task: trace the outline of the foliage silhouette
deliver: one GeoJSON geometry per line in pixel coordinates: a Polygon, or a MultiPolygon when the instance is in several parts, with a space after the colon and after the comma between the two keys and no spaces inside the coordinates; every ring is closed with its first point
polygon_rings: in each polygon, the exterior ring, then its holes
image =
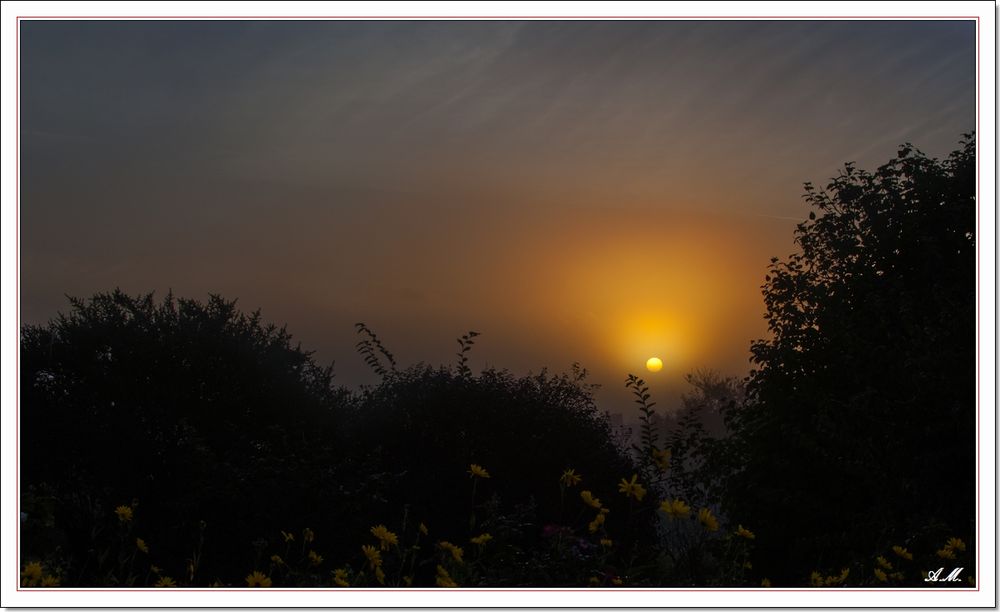
{"type": "Polygon", "coordinates": [[[945,160],[929,159],[910,145],[902,146],[897,158],[870,173],[849,164],[823,191],[807,184],[805,199],[815,209],[795,232],[801,251],[782,261],[773,258],[763,289],[771,338],[754,342],[746,404],[733,415],[734,435],[728,447],[727,512],[759,527],[761,562],[785,569],[775,580],[800,580],[795,568],[838,566],[858,558],[870,558],[893,542],[914,545],[951,533],[974,534],[975,414],[975,143],[971,135],[945,160]]]}

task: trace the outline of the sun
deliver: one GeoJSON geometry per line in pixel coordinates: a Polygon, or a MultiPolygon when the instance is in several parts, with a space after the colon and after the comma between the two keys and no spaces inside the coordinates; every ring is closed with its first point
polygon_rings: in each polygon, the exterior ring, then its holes
{"type": "Polygon", "coordinates": [[[663,362],[657,357],[650,357],[646,362],[646,368],[651,372],[657,372],[661,370],[663,366],[663,362]]]}

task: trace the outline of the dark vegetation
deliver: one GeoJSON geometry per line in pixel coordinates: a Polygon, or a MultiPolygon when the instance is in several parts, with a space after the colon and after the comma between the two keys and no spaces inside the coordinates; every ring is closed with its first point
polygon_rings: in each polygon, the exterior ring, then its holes
{"type": "Polygon", "coordinates": [[[207,302],[109,293],[71,302],[70,311],[43,326],[24,326],[21,339],[21,552],[25,586],[40,586],[42,566],[50,586],[245,585],[464,586],[762,585],[890,586],[922,584],[920,571],[960,565],[973,576],[975,469],[975,162],[973,138],[944,161],[928,159],[910,146],[872,174],[849,165],[824,191],[806,185],[811,217],[795,231],[800,252],[771,264],[763,289],[772,338],[752,343],[754,369],[744,382],[698,374],[679,414],[660,415],[641,378],[626,381],[639,407],[640,429],[633,446],[616,443],[607,418],[595,405],[585,370],[519,377],[502,370],[471,371],[468,358],[478,333],[461,336],[455,366],[400,368],[374,331],[359,323],[358,352],[380,377],[380,383],[354,391],[335,386],[331,369],[319,366],[288,334],[216,295],[207,302]],[[375,564],[361,546],[380,543],[370,528],[381,524],[399,538],[375,564]],[[602,503],[589,506],[579,493],[586,489],[602,503]]]}

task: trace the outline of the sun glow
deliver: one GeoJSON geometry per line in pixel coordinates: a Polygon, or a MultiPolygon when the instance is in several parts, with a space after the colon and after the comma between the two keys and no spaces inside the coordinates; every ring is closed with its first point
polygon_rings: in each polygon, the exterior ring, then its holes
{"type": "Polygon", "coordinates": [[[650,357],[646,362],[646,368],[651,372],[657,372],[661,370],[663,366],[662,360],[657,357],[650,357]]]}

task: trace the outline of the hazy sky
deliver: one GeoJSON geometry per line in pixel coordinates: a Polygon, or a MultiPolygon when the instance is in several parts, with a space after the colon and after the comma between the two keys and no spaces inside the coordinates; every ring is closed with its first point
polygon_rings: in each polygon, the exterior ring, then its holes
{"type": "Polygon", "coordinates": [[[66,307],[65,294],[83,297],[118,286],[131,293],[154,291],[202,299],[216,292],[283,324],[349,385],[373,380],[355,351],[354,322],[363,321],[375,329],[403,364],[452,362],[459,335],[473,328],[482,334],[471,356],[472,366],[494,365],[522,373],[546,366],[560,372],[578,360],[604,385],[603,401],[628,405],[622,381],[654,354],[664,359],[664,371],[646,376],[668,405],[684,373],[703,367],[743,376],[751,340],[766,334],[760,288],[769,258],[793,252],[793,226],[809,212],[801,197],[803,181],[825,184],[847,160],[871,168],[888,160],[906,140],[933,156],[945,156],[975,124],[975,24],[971,21],[669,21],[453,22],[25,21],[21,23],[21,303],[24,322],[42,323],[66,307]]]}

